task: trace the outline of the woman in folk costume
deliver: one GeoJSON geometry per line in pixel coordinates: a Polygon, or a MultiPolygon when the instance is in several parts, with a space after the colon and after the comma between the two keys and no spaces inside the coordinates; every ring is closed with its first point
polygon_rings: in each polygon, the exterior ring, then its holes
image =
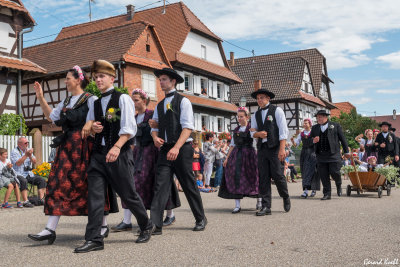
{"type": "Polygon", "coordinates": [[[310,197],[314,197],[316,195],[316,191],[320,189],[320,181],[319,177],[316,172],[316,156],[314,148],[314,144],[312,138],[310,138],[312,122],[310,118],[306,118],[303,122],[303,126],[304,130],[294,139],[292,137],[292,142],[294,146],[298,146],[302,142],[302,148],[300,158],[300,166],[302,177],[302,185],[304,191],[300,198],[308,198],[308,190],[312,190],[310,197]]]}
{"type": "MultiPolygon", "coordinates": [[[[225,168],[225,175],[223,176],[221,185],[218,196],[227,199],[235,199],[235,207],[232,212],[233,214],[241,212],[240,200],[244,197],[258,197],[258,193],[259,181],[257,163],[257,157],[256,152],[253,146],[253,139],[250,135],[249,112],[246,107],[240,107],[237,112],[237,117],[239,125],[233,132],[233,136],[228,153],[223,165],[225,168]]],[[[261,209],[261,198],[258,198],[256,208],[261,209]]]]}
{"type": "MultiPolygon", "coordinates": [[[[62,128],[63,133],[54,139],[51,146],[58,149],[48,178],[44,208],[45,215],[49,215],[48,222],[44,230],[35,235],[29,234],[28,237],[36,241],[41,241],[48,240],[48,244],[52,244],[56,238],[55,231],[61,215],[68,216],[79,216],[88,214],[87,198],[88,194],[87,173],[86,173],[93,144],[93,140],[85,135],[83,130],[89,109],[97,97],[83,91],[90,82],[79,66],[75,66],[68,71],[65,82],[67,90],[72,95],[59,103],[56,108],[52,109],[48,104],[44,97],[41,85],[36,81],[34,85],[36,96],[39,101],[44,114],[49,121],[62,128]]],[[[107,203],[105,210],[107,215],[110,208],[110,203],[107,203]]],[[[107,227],[105,222],[103,234],[107,235],[107,227]]],[[[113,206],[110,210],[117,211],[117,206],[113,206]]],[[[113,200],[112,205],[116,205],[116,199],[113,200]]]]}
{"type": "MultiPolygon", "coordinates": [[[[135,89],[132,93],[132,98],[134,102],[137,113],[135,117],[137,125],[137,131],[134,143],[133,156],[135,165],[134,168],[134,178],[136,190],[140,196],[146,209],[150,210],[152,201],[154,194],[155,169],[159,151],[154,145],[153,139],[150,132],[151,128],[149,122],[153,115],[153,110],[148,110],[147,107],[150,101],[150,99],[145,91],[141,89],[135,89]]],[[[167,212],[167,217],[165,218],[163,226],[171,225],[176,220],[172,209],[180,206],[180,201],[178,192],[175,183],[172,183],[171,190],[171,197],[166,206],[167,212]]],[[[132,229],[131,218],[132,214],[130,210],[126,207],[123,201],[121,203],[124,210],[124,217],[123,221],[111,229],[117,232],[130,230],[132,229]]]]}
{"type": "MultiPolygon", "coordinates": [[[[374,131],[370,129],[366,129],[368,130],[365,130],[365,135],[366,139],[361,138],[361,136],[356,137],[356,142],[357,140],[360,144],[360,146],[362,145],[364,146],[365,152],[363,156],[360,160],[364,162],[367,162],[367,158],[371,156],[375,156],[377,159],[378,155],[377,148],[374,144],[375,143],[374,132],[374,131]]],[[[379,129],[378,132],[379,134],[379,129]]]]}

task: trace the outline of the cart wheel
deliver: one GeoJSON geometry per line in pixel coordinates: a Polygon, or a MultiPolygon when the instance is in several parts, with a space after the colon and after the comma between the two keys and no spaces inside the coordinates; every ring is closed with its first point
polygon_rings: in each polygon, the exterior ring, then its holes
{"type": "Polygon", "coordinates": [[[351,186],[349,185],[347,185],[346,194],[348,196],[352,195],[351,194],[351,186]]]}
{"type": "Polygon", "coordinates": [[[389,187],[391,186],[387,187],[387,196],[390,196],[391,192],[391,187],[389,187]]]}
{"type": "Polygon", "coordinates": [[[357,189],[357,195],[358,195],[362,194],[360,193],[360,189],[357,189]]]}
{"type": "Polygon", "coordinates": [[[380,185],[378,188],[378,198],[381,198],[382,196],[382,188],[380,185]]]}

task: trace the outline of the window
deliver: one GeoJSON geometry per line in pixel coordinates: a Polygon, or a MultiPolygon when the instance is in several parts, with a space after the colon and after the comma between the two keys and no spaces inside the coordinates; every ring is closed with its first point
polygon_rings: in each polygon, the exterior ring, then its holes
{"type": "Polygon", "coordinates": [[[151,97],[155,98],[156,96],[156,80],[154,74],[147,72],[142,72],[142,89],[151,97]]]}
{"type": "Polygon", "coordinates": [[[150,45],[148,44],[146,44],[146,51],[149,52],[150,52],[150,45]]]}
{"type": "Polygon", "coordinates": [[[201,115],[201,130],[204,131],[208,130],[209,129],[208,124],[208,116],[206,115],[201,115]]]}
{"type": "Polygon", "coordinates": [[[217,98],[219,99],[223,98],[222,90],[221,86],[222,88],[221,84],[218,83],[217,86],[217,98]]]}
{"type": "Polygon", "coordinates": [[[217,122],[218,132],[223,132],[224,130],[224,118],[217,118],[217,122]]]}
{"type": "Polygon", "coordinates": [[[206,46],[202,45],[201,46],[201,58],[205,60],[206,60],[206,46]]]}
{"type": "Polygon", "coordinates": [[[193,89],[193,77],[189,74],[185,74],[184,77],[184,87],[185,91],[192,91],[193,89]]]}
{"type": "Polygon", "coordinates": [[[207,79],[203,78],[200,79],[201,90],[201,94],[207,96],[208,90],[208,83],[207,79]]]}
{"type": "Polygon", "coordinates": [[[327,99],[328,99],[328,93],[326,84],[323,81],[321,84],[320,95],[322,98],[327,99]]]}

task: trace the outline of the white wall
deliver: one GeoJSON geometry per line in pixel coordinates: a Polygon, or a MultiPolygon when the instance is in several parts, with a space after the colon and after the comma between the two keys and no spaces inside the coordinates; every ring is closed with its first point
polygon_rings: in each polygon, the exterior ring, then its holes
{"type": "Polygon", "coordinates": [[[189,33],[181,49],[181,52],[197,57],[201,58],[201,45],[204,45],[206,48],[206,60],[224,67],[224,63],[218,45],[218,43],[193,32],[189,32],[189,33]]]}
{"type": "MultiPolygon", "coordinates": [[[[8,24],[4,22],[0,22],[0,50],[1,52],[10,53],[13,46],[16,41],[16,38],[9,37],[9,33],[15,33],[9,24],[8,24]]],[[[17,54],[17,48],[14,53],[16,56],[17,54]]]]}

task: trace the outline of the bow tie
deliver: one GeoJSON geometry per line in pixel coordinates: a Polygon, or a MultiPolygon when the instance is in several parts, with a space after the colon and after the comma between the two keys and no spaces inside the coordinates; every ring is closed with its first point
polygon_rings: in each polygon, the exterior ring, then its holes
{"type": "Polygon", "coordinates": [[[166,94],[166,98],[169,97],[174,96],[175,92],[176,91],[166,94]]]}
{"type": "Polygon", "coordinates": [[[114,91],[114,89],[113,89],[111,90],[110,90],[102,94],[101,93],[101,97],[105,97],[112,94],[114,91]]]}
{"type": "Polygon", "coordinates": [[[263,108],[259,108],[262,110],[267,110],[269,107],[269,105],[268,105],[263,108]]]}
{"type": "Polygon", "coordinates": [[[320,124],[321,127],[327,125],[328,124],[328,120],[326,123],[322,124],[320,124]]]}

